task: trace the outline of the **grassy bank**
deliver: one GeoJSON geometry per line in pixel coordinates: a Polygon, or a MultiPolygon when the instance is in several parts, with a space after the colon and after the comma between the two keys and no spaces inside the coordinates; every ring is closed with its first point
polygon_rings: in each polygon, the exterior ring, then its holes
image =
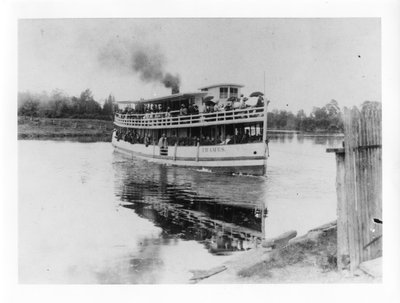
{"type": "Polygon", "coordinates": [[[306,234],[300,237],[294,238],[284,245],[271,249],[271,247],[261,247],[238,254],[235,258],[221,265],[226,269],[219,273],[202,280],[201,283],[347,283],[363,283],[380,282],[380,278],[373,278],[360,270],[354,276],[337,270],[336,252],[337,238],[337,228],[334,222],[310,231],[306,234]]]}
{"type": "Polygon", "coordinates": [[[48,139],[86,137],[94,138],[100,141],[111,140],[111,134],[114,126],[112,121],[85,119],[60,119],[40,118],[18,117],[18,139],[48,139]]]}

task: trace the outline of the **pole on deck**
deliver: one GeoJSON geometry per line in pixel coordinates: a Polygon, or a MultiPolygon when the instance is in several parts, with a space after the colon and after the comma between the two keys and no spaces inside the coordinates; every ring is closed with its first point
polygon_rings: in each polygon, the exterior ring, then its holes
{"type": "Polygon", "coordinates": [[[265,70],[264,73],[264,92],[263,90],[264,96],[264,114],[263,137],[263,142],[266,143],[267,135],[267,109],[268,103],[265,97],[266,97],[265,94],[265,70]]]}
{"type": "Polygon", "coordinates": [[[267,137],[267,111],[268,101],[264,99],[264,115],[263,132],[263,142],[266,143],[267,137]]]}
{"type": "MultiPolygon", "coordinates": [[[[266,169],[267,163],[266,163],[268,155],[267,154],[268,149],[267,134],[267,123],[268,103],[269,103],[267,99],[266,100],[265,89],[265,84],[266,86],[265,79],[265,70],[264,72],[264,111],[263,140],[265,148],[264,153],[265,158],[264,169],[264,174],[266,174],[266,169]]],[[[264,204],[262,208],[261,224],[262,234],[262,243],[264,243],[266,238],[266,210],[268,213],[268,209],[266,209],[266,205],[264,204]]]]}
{"type": "MultiPolygon", "coordinates": [[[[265,158],[265,162],[266,160],[268,156],[267,153],[268,149],[267,142],[267,121],[268,105],[269,101],[266,99],[265,92],[265,70],[264,73],[264,112],[263,132],[263,140],[265,147],[264,154],[265,158]]],[[[266,170],[265,167],[266,167],[266,163],[265,163],[264,170],[266,170]]]]}

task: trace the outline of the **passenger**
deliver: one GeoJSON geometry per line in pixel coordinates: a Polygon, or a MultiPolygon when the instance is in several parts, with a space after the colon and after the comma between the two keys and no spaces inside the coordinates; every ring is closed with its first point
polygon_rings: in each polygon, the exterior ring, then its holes
{"type": "Polygon", "coordinates": [[[171,110],[169,106],[168,105],[166,112],[166,117],[171,117],[171,110]]]}
{"type": "Polygon", "coordinates": [[[165,133],[163,133],[161,138],[159,139],[158,146],[161,148],[166,148],[168,145],[167,139],[165,133]]]}
{"type": "Polygon", "coordinates": [[[232,137],[228,134],[225,141],[224,140],[223,144],[231,144],[234,143],[232,141],[232,137]],[[232,143],[230,143],[231,141],[232,143]]]}
{"type": "Polygon", "coordinates": [[[150,119],[151,118],[151,114],[149,109],[146,109],[146,112],[144,116],[145,119],[150,119]]]}
{"type": "Polygon", "coordinates": [[[182,103],[180,111],[180,115],[187,115],[188,113],[186,106],[183,104],[182,103]]]}
{"type": "Polygon", "coordinates": [[[231,101],[227,101],[226,105],[225,103],[225,108],[224,106],[225,111],[229,111],[232,110],[232,102],[231,101]]]}
{"type": "Polygon", "coordinates": [[[194,108],[193,104],[190,104],[188,108],[188,114],[190,115],[194,114],[194,108]]]}
{"type": "Polygon", "coordinates": [[[178,143],[178,138],[176,134],[173,134],[173,135],[170,141],[172,145],[178,144],[179,142],[178,143]]]}
{"type": "Polygon", "coordinates": [[[247,107],[245,102],[249,99],[245,97],[243,98],[241,98],[240,101],[240,109],[245,109],[247,107]]]}
{"type": "Polygon", "coordinates": [[[194,105],[194,114],[199,114],[199,110],[197,105],[194,105]]]}
{"type": "Polygon", "coordinates": [[[263,107],[264,105],[263,99],[264,100],[262,96],[260,95],[258,98],[257,102],[255,107],[263,107]]]}
{"type": "Polygon", "coordinates": [[[144,142],[146,147],[148,147],[150,144],[151,140],[150,135],[148,135],[145,137],[145,141],[144,142]]]}
{"type": "Polygon", "coordinates": [[[250,137],[250,135],[249,130],[246,130],[246,131],[242,138],[240,142],[241,143],[246,144],[244,143],[249,143],[250,137]]]}
{"type": "Polygon", "coordinates": [[[235,136],[235,142],[237,143],[241,143],[242,139],[244,135],[241,131],[235,136]]]}
{"type": "Polygon", "coordinates": [[[233,109],[239,109],[240,107],[240,102],[237,97],[234,102],[233,100],[233,109]]]}
{"type": "Polygon", "coordinates": [[[215,103],[213,110],[214,108],[214,112],[218,112],[219,111],[219,107],[217,103],[215,103]]]}

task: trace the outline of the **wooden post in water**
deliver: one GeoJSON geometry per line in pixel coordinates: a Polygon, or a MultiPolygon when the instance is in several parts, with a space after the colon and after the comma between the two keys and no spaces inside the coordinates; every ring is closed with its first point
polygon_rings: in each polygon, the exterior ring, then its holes
{"type": "Polygon", "coordinates": [[[337,262],[339,270],[348,269],[353,273],[359,267],[360,263],[382,256],[382,194],[381,123],[381,107],[365,107],[360,111],[356,108],[350,109],[345,108],[344,115],[344,148],[332,149],[327,149],[327,152],[336,152],[337,176],[336,182],[337,196],[337,262]]]}
{"type": "Polygon", "coordinates": [[[336,168],[337,172],[336,181],[337,203],[337,265],[339,270],[348,270],[350,261],[349,250],[348,228],[348,224],[347,219],[345,214],[347,211],[346,197],[345,174],[345,153],[343,148],[335,149],[336,155],[336,168]]]}

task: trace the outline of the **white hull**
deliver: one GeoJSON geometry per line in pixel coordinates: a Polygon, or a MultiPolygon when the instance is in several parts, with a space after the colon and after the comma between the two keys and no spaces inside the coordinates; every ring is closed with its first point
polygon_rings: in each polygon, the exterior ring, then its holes
{"type": "Polygon", "coordinates": [[[257,175],[265,175],[266,159],[265,154],[266,148],[265,144],[261,142],[244,144],[202,146],[169,146],[167,150],[161,151],[157,145],[150,145],[146,147],[144,144],[134,144],[121,140],[117,141],[113,133],[112,143],[115,148],[120,151],[136,157],[145,159],[153,162],[171,165],[201,168],[207,169],[218,172],[257,175]]]}

